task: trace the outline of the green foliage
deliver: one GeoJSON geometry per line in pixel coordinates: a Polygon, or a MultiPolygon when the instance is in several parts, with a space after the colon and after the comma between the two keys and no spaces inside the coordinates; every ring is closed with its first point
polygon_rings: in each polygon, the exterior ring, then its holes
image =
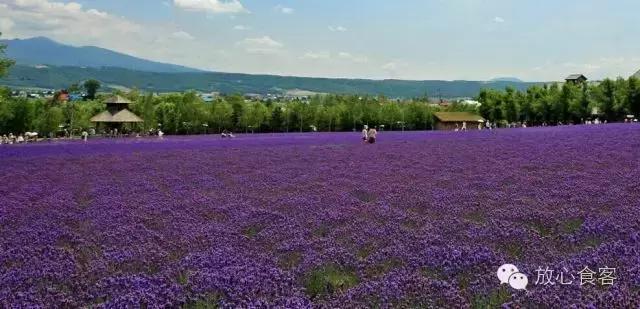
{"type": "Polygon", "coordinates": [[[324,295],[330,295],[338,292],[342,292],[357,284],[359,279],[353,271],[343,269],[337,266],[331,265],[321,267],[310,272],[306,277],[305,284],[306,291],[309,296],[313,298],[324,295]]]}
{"type": "MultiPolygon", "coordinates": [[[[125,96],[132,101],[131,110],[146,121],[140,127],[145,132],[159,128],[166,133],[181,134],[219,133],[225,130],[237,132],[271,132],[310,131],[314,127],[321,131],[359,131],[363,125],[376,126],[384,125],[386,130],[428,130],[433,128],[434,120],[433,113],[439,111],[466,111],[480,114],[491,122],[498,123],[525,121],[530,125],[565,123],[578,123],[598,117],[602,120],[621,121],[628,113],[640,117],[640,81],[636,78],[607,80],[599,84],[534,86],[522,92],[514,88],[507,88],[503,91],[484,88],[478,95],[479,106],[455,103],[445,107],[430,104],[427,99],[397,101],[390,100],[383,96],[319,95],[306,99],[296,99],[288,101],[265,101],[247,100],[241,95],[223,96],[210,103],[205,102],[194,92],[164,94],[160,95],[144,94],[137,90],[119,94],[125,96]],[[591,114],[596,109],[599,114],[591,114]]],[[[38,131],[42,136],[58,132],[60,124],[76,133],[94,126],[89,119],[105,109],[103,101],[106,96],[87,101],[62,103],[55,100],[16,98],[10,96],[8,89],[0,88],[0,134],[17,133],[28,131],[38,131]]]]}
{"type": "Polygon", "coordinates": [[[86,81],[85,81],[83,85],[83,86],[87,93],[87,99],[92,100],[96,99],[96,94],[98,90],[101,86],[100,82],[94,79],[90,79],[86,81]]]}
{"type": "Polygon", "coordinates": [[[91,79],[98,79],[105,85],[117,85],[152,92],[182,92],[188,89],[207,91],[214,89],[222,93],[273,93],[275,88],[284,89],[302,89],[319,93],[333,93],[345,95],[376,95],[382,93],[390,97],[414,98],[423,96],[426,90],[432,95],[439,92],[451,95],[470,97],[476,95],[482,88],[503,89],[507,84],[523,90],[536,83],[461,81],[421,81],[314,78],[208,72],[172,73],[162,73],[139,71],[113,67],[91,68],[50,66],[46,68],[37,68],[26,65],[17,65],[12,68],[11,73],[2,83],[9,86],[20,87],[32,87],[36,85],[43,88],[64,89],[76,82],[91,79]]]}
{"type": "Polygon", "coordinates": [[[477,97],[481,104],[478,110],[481,115],[493,122],[503,122],[526,121],[532,124],[548,123],[553,124],[560,122],[577,124],[596,117],[611,122],[622,120],[629,113],[640,116],[640,82],[634,77],[627,80],[619,79],[614,81],[607,79],[598,84],[577,84],[568,83],[561,86],[554,84],[542,87],[532,86],[524,93],[509,87],[504,92],[491,89],[483,89],[477,97]],[[594,108],[598,113],[593,115],[594,108]]]}
{"type": "MultiPolygon", "coordinates": [[[[0,78],[6,77],[8,75],[9,71],[9,69],[16,63],[12,60],[4,57],[5,53],[6,45],[2,44],[0,44],[0,78]]],[[[1,37],[2,33],[0,33],[1,37]]]]}
{"type": "Polygon", "coordinates": [[[496,289],[485,295],[478,294],[474,295],[472,302],[472,308],[477,309],[483,309],[500,308],[504,304],[510,301],[512,297],[507,287],[502,286],[496,289]]]}

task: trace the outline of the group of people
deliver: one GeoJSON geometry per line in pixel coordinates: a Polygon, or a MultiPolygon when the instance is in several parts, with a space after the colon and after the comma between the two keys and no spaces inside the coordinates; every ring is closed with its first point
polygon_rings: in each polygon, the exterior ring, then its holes
{"type": "Polygon", "coordinates": [[[23,134],[14,135],[13,133],[9,133],[9,135],[2,135],[2,137],[0,137],[0,144],[20,144],[33,141],[37,141],[38,139],[38,133],[32,132],[27,132],[23,134]]]}
{"type": "Polygon", "coordinates": [[[366,124],[363,128],[362,133],[362,138],[364,143],[374,144],[376,142],[377,134],[377,127],[375,127],[369,128],[366,124]]]}
{"type": "Polygon", "coordinates": [[[235,138],[235,134],[234,136],[233,133],[225,129],[225,130],[222,131],[221,136],[223,138],[235,138]]]}
{"type": "Polygon", "coordinates": [[[10,135],[3,135],[0,140],[0,144],[18,144],[26,142],[26,141],[23,135],[21,134],[17,136],[16,136],[12,133],[8,134],[10,135]]]}

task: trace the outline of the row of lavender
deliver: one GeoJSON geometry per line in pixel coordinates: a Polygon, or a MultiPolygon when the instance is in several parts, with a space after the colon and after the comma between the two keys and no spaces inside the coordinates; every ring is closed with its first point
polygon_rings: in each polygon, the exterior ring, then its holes
{"type": "Polygon", "coordinates": [[[462,134],[446,133],[384,133],[375,145],[360,144],[357,134],[244,135],[235,140],[195,137],[28,145],[0,150],[0,307],[125,306],[317,307],[481,307],[508,304],[532,307],[596,306],[639,307],[640,301],[640,126],[609,125],[596,127],[536,128],[462,134]],[[616,268],[613,285],[585,284],[536,283],[537,270],[546,267],[574,275],[584,269],[616,268]],[[526,292],[500,285],[495,273],[500,264],[515,263],[531,280],[526,292]]]}

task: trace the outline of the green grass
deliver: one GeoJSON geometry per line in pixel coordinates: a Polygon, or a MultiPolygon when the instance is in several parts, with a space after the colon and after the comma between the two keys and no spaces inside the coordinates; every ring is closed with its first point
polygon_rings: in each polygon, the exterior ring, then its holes
{"type": "Polygon", "coordinates": [[[402,261],[401,261],[397,259],[393,258],[388,260],[370,267],[366,270],[366,274],[371,277],[378,277],[386,274],[394,269],[402,266],[403,265],[402,261]]]}
{"type": "Polygon", "coordinates": [[[578,231],[582,226],[584,222],[585,221],[581,218],[572,218],[574,219],[570,219],[562,224],[561,227],[561,231],[568,234],[572,234],[578,231]]]}
{"type": "Polygon", "coordinates": [[[532,221],[534,222],[529,222],[528,225],[538,233],[541,237],[545,237],[549,236],[553,234],[553,229],[548,227],[540,221],[532,221]]]}
{"type": "Polygon", "coordinates": [[[352,194],[361,201],[367,203],[376,201],[377,199],[376,195],[372,193],[362,190],[354,190],[352,194]]]}
{"type": "Polygon", "coordinates": [[[243,230],[242,234],[247,237],[251,239],[255,238],[257,235],[262,229],[260,226],[255,225],[247,227],[243,230]]]}
{"type": "Polygon", "coordinates": [[[292,251],[294,252],[288,252],[284,254],[280,257],[279,264],[281,268],[286,269],[290,269],[294,268],[299,265],[302,260],[302,255],[301,253],[297,251],[292,251]]]}
{"type": "Polygon", "coordinates": [[[505,303],[511,301],[511,295],[508,290],[505,286],[501,286],[501,287],[492,291],[487,295],[475,295],[472,300],[472,308],[477,309],[488,309],[499,308],[505,303]]]}
{"type": "Polygon", "coordinates": [[[187,302],[186,304],[182,305],[182,309],[215,309],[220,307],[219,303],[222,297],[219,293],[209,293],[200,299],[193,301],[187,302]]]}
{"type": "Polygon", "coordinates": [[[182,272],[178,275],[177,281],[180,285],[185,286],[188,284],[189,277],[189,273],[186,271],[182,272]]]}
{"type": "Polygon", "coordinates": [[[507,242],[499,245],[499,250],[507,254],[510,258],[514,259],[518,259],[523,256],[523,252],[524,250],[521,244],[514,242],[507,242]]]}
{"type": "Polygon", "coordinates": [[[485,223],[486,222],[486,218],[485,214],[480,211],[473,211],[463,215],[463,218],[467,220],[481,225],[485,223]]]}
{"type": "Polygon", "coordinates": [[[359,281],[357,275],[351,270],[346,269],[333,265],[327,265],[314,270],[307,274],[305,282],[306,293],[313,298],[324,295],[332,295],[332,294],[344,291],[356,285],[359,281]]]}

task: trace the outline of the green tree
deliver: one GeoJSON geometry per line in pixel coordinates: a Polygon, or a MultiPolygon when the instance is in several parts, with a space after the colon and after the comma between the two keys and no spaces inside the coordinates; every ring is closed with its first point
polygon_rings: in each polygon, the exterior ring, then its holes
{"type": "Polygon", "coordinates": [[[158,123],[159,128],[163,131],[168,132],[177,132],[178,128],[178,120],[176,108],[175,103],[171,102],[164,101],[155,106],[155,112],[158,123]]]}
{"type": "Polygon", "coordinates": [[[101,86],[100,82],[94,79],[90,79],[86,81],[85,81],[83,85],[87,93],[87,99],[92,100],[96,99],[96,95],[98,90],[101,86]]]}
{"type": "Polygon", "coordinates": [[[518,120],[518,109],[516,99],[515,89],[511,87],[507,87],[506,92],[504,96],[504,114],[505,118],[509,123],[514,122],[518,120]]]}
{"type": "Polygon", "coordinates": [[[605,79],[596,89],[596,95],[595,95],[597,103],[600,108],[600,112],[604,114],[606,119],[610,121],[615,120],[616,116],[616,111],[615,109],[617,104],[616,99],[616,94],[615,83],[610,79],[605,79]]]}
{"type": "Polygon", "coordinates": [[[156,115],[154,110],[155,106],[154,98],[152,94],[148,94],[141,97],[134,101],[134,104],[131,105],[132,112],[133,112],[139,116],[144,120],[142,127],[145,132],[157,128],[157,122],[156,115]]]}
{"type": "Polygon", "coordinates": [[[270,124],[269,124],[272,131],[279,132],[283,132],[283,130],[285,122],[284,116],[284,112],[281,106],[276,106],[271,110],[270,124]]]}
{"type": "Polygon", "coordinates": [[[57,106],[46,106],[43,111],[39,116],[37,120],[38,126],[38,130],[46,136],[52,137],[60,130],[59,126],[64,124],[65,119],[63,110],[57,106]]]}
{"type": "MultiPolygon", "coordinates": [[[[6,77],[8,75],[9,71],[9,70],[15,63],[14,61],[5,57],[6,45],[4,44],[0,44],[0,78],[6,77]]],[[[0,38],[2,34],[3,33],[0,33],[0,38]]]]}
{"type": "Polygon", "coordinates": [[[210,114],[211,118],[211,123],[218,131],[219,134],[225,129],[233,129],[234,124],[233,115],[234,111],[232,105],[223,100],[213,103],[210,108],[211,110],[210,114]]]}
{"type": "Polygon", "coordinates": [[[627,100],[627,107],[630,113],[636,117],[640,117],[640,80],[635,77],[631,77],[628,81],[628,86],[626,102],[627,100]]]}

